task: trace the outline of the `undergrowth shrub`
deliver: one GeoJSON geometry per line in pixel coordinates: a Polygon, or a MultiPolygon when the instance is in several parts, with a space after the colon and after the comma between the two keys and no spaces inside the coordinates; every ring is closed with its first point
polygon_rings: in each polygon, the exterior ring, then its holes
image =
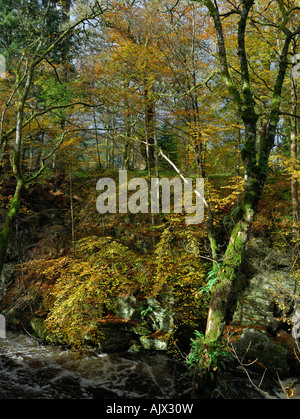
{"type": "Polygon", "coordinates": [[[207,298],[201,291],[205,285],[205,266],[201,260],[199,246],[193,232],[186,225],[171,218],[164,228],[154,254],[138,254],[114,239],[107,237],[89,236],[76,242],[76,252],[48,260],[42,259],[32,261],[23,266],[22,274],[31,279],[22,283],[17,299],[20,299],[20,293],[28,294],[30,287],[38,290],[38,304],[31,306],[29,316],[46,317],[45,324],[48,340],[53,343],[63,343],[81,351],[87,342],[96,343],[102,338],[101,327],[105,321],[105,317],[117,315],[116,303],[118,298],[133,295],[146,302],[147,297],[156,297],[164,308],[169,308],[176,324],[174,330],[184,324],[199,325],[199,318],[205,318],[207,311],[207,298]]]}

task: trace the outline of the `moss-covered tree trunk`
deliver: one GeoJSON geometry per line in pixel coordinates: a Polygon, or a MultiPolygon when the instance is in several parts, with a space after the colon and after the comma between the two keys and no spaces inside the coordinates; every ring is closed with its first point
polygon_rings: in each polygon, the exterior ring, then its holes
{"type": "Polygon", "coordinates": [[[223,262],[219,269],[217,282],[213,290],[207,323],[206,332],[206,339],[216,341],[222,334],[225,323],[228,318],[228,311],[238,298],[238,295],[235,295],[235,290],[240,288],[237,283],[239,270],[242,262],[243,254],[249,235],[256,211],[257,204],[261,196],[263,183],[258,185],[257,181],[252,180],[248,182],[247,188],[252,200],[249,202],[244,198],[239,210],[240,214],[240,218],[236,223],[231,233],[227,247],[223,257],[223,262]]]}
{"type": "Polygon", "coordinates": [[[20,88],[18,92],[19,100],[17,115],[14,149],[12,163],[12,167],[16,182],[15,191],[3,224],[2,230],[0,233],[0,275],[1,275],[5,261],[6,256],[12,233],[15,222],[20,210],[21,202],[21,195],[25,184],[25,180],[22,173],[22,166],[21,162],[22,158],[22,136],[24,117],[24,109],[31,83],[33,74],[33,66],[29,66],[29,69],[26,82],[24,86],[24,90],[20,88]]]}
{"type": "MultiPolygon", "coordinates": [[[[0,144],[4,144],[8,148],[9,144],[13,150],[12,157],[12,167],[16,183],[14,195],[10,203],[0,234],[0,275],[1,275],[12,233],[15,222],[20,210],[22,192],[25,186],[33,182],[43,171],[45,162],[53,155],[60,145],[67,131],[64,132],[61,139],[51,152],[47,156],[42,158],[41,168],[31,177],[22,174],[22,154],[24,150],[23,137],[23,130],[36,116],[44,114],[53,110],[53,105],[41,113],[39,110],[32,116],[26,120],[26,106],[31,90],[36,68],[60,45],[68,49],[68,38],[79,25],[88,20],[104,14],[104,10],[100,4],[96,1],[88,14],[71,23],[56,36],[53,42],[49,44],[49,38],[46,26],[51,13],[51,4],[50,0],[41,13],[40,30],[37,34],[35,26],[33,26],[34,33],[30,35],[35,42],[30,44],[32,47],[25,48],[19,59],[19,62],[12,71],[16,76],[14,95],[13,94],[7,103],[8,105],[15,95],[14,99],[17,104],[16,120],[16,124],[5,133],[0,131],[0,144]],[[15,136],[14,143],[10,143],[13,133],[15,136]]],[[[66,23],[69,18],[69,13],[71,5],[70,0],[63,1],[64,13],[64,22],[66,23]]],[[[29,39],[23,41],[29,41],[29,39]]]]}
{"type": "Polygon", "coordinates": [[[21,195],[24,185],[23,180],[18,180],[16,186],[14,195],[11,201],[10,206],[3,225],[2,230],[0,233],[0,275],[4,265],[7,252],[15,222],[19,212],[20,208],[21,195]]]}
{"type": "MultiPolygon", "coordinates": [[[[243,0],[236,9],[231,10],[228,15],[234,14],[238,16],[237,21],[238,51],[240,82],[238,83],[232,78],[229,68],[222,20],[226,15],[220,13],[218,3],[211,0],[194,0],[206,6],[213,21],[217,39],[220,68],[220,73],[238,114],[244,126],[245,138],[241,153],[245,172],[244,194],[241,203],[237,209],[234,223],[227,246],[222,258],[222,264],[218,265],[218,278],[212,292],[205,338],[209,342],[218,340],[222,335],[227,318],[229,303],[234,306],[238,297],[235,293],[235,289],[240,289],[237,283],[238,278],[237,274],[240,268],[245,248],[267,177],[269,156],[274,145],[276,129],[279,122],[282,90],[288,64],[288,55],[291,41],[300,31],[299,25],[293,33],[289,28],[289,11],[281,1],[277,1],[282,20],[278,29],[285,38],[278,64],[277,76],[273,88],[273,95],[269,109],[264,110],[268,116],[266,129],[263,134],[259,135],[257,126],[259,117],[256,113],[256,106],[249,73],[249,67],[246,49],[246,28],[250,13],[255,3],[254,0],[243,0]]],[[[214,236],[210,234],[210,239],[213,257],[218,247],[214,236]]]]}

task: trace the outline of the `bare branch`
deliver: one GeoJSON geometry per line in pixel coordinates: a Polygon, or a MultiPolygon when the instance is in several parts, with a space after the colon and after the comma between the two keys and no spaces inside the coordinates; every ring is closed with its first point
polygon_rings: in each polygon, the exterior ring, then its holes
{"type": "Polygon", "coordinates": [[[259,392],[268,398],[271,398],[268,392],[263,391],[260,387],[261,387],[264,378],[267,370],[265,367],[265,369],[260,380],[259,385],[256,385],[252,379],[246,367],[253,364],[253,363],[257,362],[257,359],[251,363],[249,364],[244,364],[243,359],[245,355],[243,356],[242,360],[241,360],[236,351],[233,344],[228,341],[228,346],[230,351],[238,362],[240,366],[246,375],[249,381],[254,388],[259,392]]]}

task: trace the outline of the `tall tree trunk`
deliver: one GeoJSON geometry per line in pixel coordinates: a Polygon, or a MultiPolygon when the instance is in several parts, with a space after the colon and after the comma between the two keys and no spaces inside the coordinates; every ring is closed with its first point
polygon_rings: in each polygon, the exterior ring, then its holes
{"type": "Polygon", "coordinates": [[[93,119],[95,131],[96,148],[97,152],[97,164],[99,172],[103,171],[102,170],[101,158],[100,149],[99,139],[98,130],[97,120],[96,115],[96,111],[94,107],[93,110],[93,119]]]}
{"type": "Polygon", "coordinates": [[[192,66],[191,85],[189,88],[192,90],[190,94],[193,115],[194,133],[194,143],[193,145],[197,163],[197,167],[198,175],[204,178],[206,177],[205,168],[205,149],[202,137],[200,128],[201,124],[200,119],[200,113],[198,101],[198,95],[196,87],[197,85],[196,60],[196,45],[195,41],[196,39],[195,35],[196,31],[195,13],[195,8],[193,4],[192,38],[191,59],[192,66]]]}
{"type": "Polygon", "coordinates": [[[14,195],[11,201],[10,206],[0,233],[0,275],[4,265],[7,252],[11,237],[12,232],[16,221],[16,219],[20,210],[20,204],[21,196],[24,186],[23,180],[19,179],[17,183],[15,190],[14,195]]]}
{"type": "Polygon", "coordinates": [[[155,122],[155,105],[153,97],[153,93],[151,89],[148,85],[147,78],[144,82],[144,101],[145,123],[145,141],[141,145],[141,152],[145,160],[147,165],[148,171],[152,169],[155,165],[155,140],[154,136],[155,136],[154,130],[155,122]]]}
{"type": "MultiPolygon", "coordinates": [[[[37,38],[34,44],[34,51],[28,52],[28,56],[23,56],[20,62],[20,66],[16,70],[16,93],[18,105],[17,106],[17,120],[14,129],[8,133],[4,137],[5,142],[15,132],[15,138],[12,162],[12,168],[16,183],[14,195],[12,199],[0,233],[0,276],[2,271],[6,256],[8,247],[15,222],[20,210],[20,202],[22,192],[26,184],[29,184],[39,176],[44,168],[43,164],[40,170],[30,178],[25,179],[22,172],[23,131],[24,127],[25,111],[25,107],[32,85],[35,69],[55,48],[59,44],[65,40],[71,33],[73,29],[83,22],[86,18],[82,18],[77,21],[69,28],[64,30],[50,46],[43,52],[42,49],[45,45],[45,34],[43,33],[37,38]],[[21,61],[27,62],[23,73],[21,61]]],[[[58,147],[62,143],[59,143],[49,155],[42,159],[43,163],[54,154],[58,147]]],[[[100,9],[90,14],[90,18],[101,15],[104,12],[100,9]]],[[[49,12],[49,3],[42,18],[46,19],[49,12]]],[[[43,20],[40,26],[44,28],[45,20],[43,20]]],[[[70,4],[71,0],[66,0],[65,5],[70,4]]],[[[1,138],[2,143],[4,138],[1,138]]]]}
{"type": "MultiPolygon", "coordinates": [[[[260,175],[258,171],[253,171],[254,167],[250,168],[250,162],[246,170],[244,192],[242,201],[238,208],[235,220],[235,225],[232,230],[230,236],[223,258],[223,262],[218,271],[218,279],[212,293],[206,330],[206,336],[208,340],[217,340],[222,334],[225,323],[228,319],[228,314],[236,304],[237,296],[234,290],[239,288],[238,279],[238,274],[242,261],[244,251],[254,219],[258,203],[260,199],[266,179],[266,174],[262,171],[260,175]]],[[[246,138],[245,142],[252,146],[252,152],[255,148],[256,128],[256,118],[253,119],[250,125],[252,129],[246,128],[246,138]]],[[[245,155],[243,164],[247,165],[245,155]]]]}
{"type": "Polygon", "coordinates": [[[33,72],[33,65],[28,71],[27,78],[23,92],[18,91],[19,100],[17,116],[15,140],[12,164],[12,168],[16,181],[16,185],[14,195],[10,203],[9,209],[4,221],[0,235],[0,276],[3,268],[14,225],[20,209],[20,202],[21,196],[25,183],[22,173],[21,161],[22,155],[22,136],[24,113],[24,107],[31,84],[33,72]]]}
{"type": "Polygon", "coordinates": [[[126,127],[125,138],[125,143],[123,148],[122,163],[122,169],[125,170],[123,169],[129,170],[130,164],[130,157],[132,149],[132,145],[133,141],[132,139],[133,133],[132,118],[129,100],[129,95],[128,90],[130,85],[130,81],[126,81],[126,82],[124,86],[125,97],[124,95],[125,117],[125,123],[126,127]]]}
{"type": "MultiPolygon", "coordinates": [[[[296,116],[291,118],[291,155],[293,167],[293,170],[297,170],[299,167],[298,159],[299,157],[298,150],[299,152],[299,122],[297,117],[298,115],[298,103],[300,90],[298,85],[299,81],[299,76],[296,71],[292,71],[292,114],[296,116]]],[[[298,195],[299,183],[296,176],[292,175],[291,184],[292,207],[293,227],[293,237],[294,243],[297,243],[299,236],[299,197],[298,195]]],[[[294,70],[297,65],[297,56],[300,60],[300,54],[295,54],[292,61],[295,61],[294,70]]]]}
{"type": "MultiPolygon", "coordinates": [[[[60,63],[63,67],[62,74],[60,78],[62,83],[68,83],[70,74],[70,65],[71,67],[70,58],[70,41],[68,37],[67,37],[62,40],[60,47],[60,51],[61,55],[60,59],[60,63]]],[[[62,0],[61,3],[63,12],[62,17],[62,29],[70,22],[71,0],[62,0]]],[[[63,162],[61,162],[59,158],[59,154],[55,154],[55,163],[54,168],[60,172],[60,176],[66,177],[66,169],[64,166],[63,162]]],[[[67,122],[64,110],[60,119],[60,127],[63,132],[66,128],[67,122]]]]}
{"type": "MultiPolygon", "coordinates": [[[[251,87],[245,41],[246,27],[249,13],[254,4],[254,0],[245,0],[241,3],[241,7],[238,11],[239,18],[238,25],[238,49],[239,67],[241,79],[241,89],[236,85],[230,74],[222,23],[217,3],[210,0],[195,0],[206,6],[214,22],[215,31],[217,36],[218,52],[222,79],[236,108],[238,117],[242,120],[244,125],[245,139],[241,155],[245,171],[244,193],[235,218],[235,224],[231,232],[228,244],[223,256],[223,261],[218,270],[218,278],[212,292],[205,338],[207,342],[218,340],[222,335],[229,307],[235,304],[238,296],[235,291],[241,285],[237,283],[238,278],[237,274],[241,265],[244,251],[262,192],[267,178],[269,156],[274,145],[276,130],[279,121],[282,89],[286,73],[288,62],[287,58],[291,41],[298,31],[292,34],[287,28],[287,21],[280,27],[286,36],[279,61],[277,77],[273,89],[273,95],[268,117],[268,122],[265,135],[258,137],[257,127],[258,117],[255,111],[255,105],[254,96],[251,87]]],[[[216,239],[210,234],[211,249],[216,249],[216,239]]]]}
{"type": "Polygon", "coordinates": [[[211,302],[207,321],[206,334],[207,339],[217,340],[222,334],[225,323],[228,319],[229,312],[232,312],[236,302],[237,296],[234,289],[239,289],[239,285],[237,282],[238,274],[242,261],[244,251],[254,219],[256,208],[261,196],[262,189],[264,182],[259,183],[256,179],[247,180],[247,191],[244,199],[240,207],[240,218],[236,223],[231,233],[229,241],[223,259],[223,263],[220,268],[218,274],[218,281],[214,288],[211,298],[211,302]],[[251,200],[246,199],[246,195],[251,196],[251,200]]]}

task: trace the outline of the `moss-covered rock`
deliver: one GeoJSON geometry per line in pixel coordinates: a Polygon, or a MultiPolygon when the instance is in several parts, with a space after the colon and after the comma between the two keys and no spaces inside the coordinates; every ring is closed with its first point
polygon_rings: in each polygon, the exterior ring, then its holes
{"type": "Polygon", "coordinates": [[[141,336],[147,336],[151,335],[152,331],[145,325],[141,324],[137,324],[132,327],[132,331],[138,335],[141,336]]]}
{"type": "Polygon", "coordinates": [[[254,325],[263,327],[275,334],[282,325],[283,319],[290,320],[298,304],[298,297],[300,290],[299,274],[291,271],[289,267],[291,256],[286,252],[270,248],[266,242],[260,239],[250,239],[245,254],[245,262],[243,268],[246,278],[244,282],[246,285],[243,290],[239,290],[239,295],[237,303],[232,316],[232,324],[241,325],[250,327],[254,325]]]}
{"type": "Polygon", "coordinates": [[[253,362],[260,368],[267,368],[269,372],[277,373],[281,376],[285,376],[289,375],[290,371],[287,359],[287,349],[277,342],[276,342],[267,334],[254,328],[245,328],[237,342],[234,343],[234,347],[240,359],[243,359],[245,363],[253,362]]]}
{"type": "Polygon", "coordinates": [[[141,344],[143,348],[149,350],[166,351],[168,347],[168,341],[165,339],[157,338],[153,337],[141,336],[140,339],[141,344]]]}
{"type": "Polygon", "coordinates": [[[160,303],[158,299],[152,297],[147,299],[148,309],[149,309],[148,316],[148,322],[153,330],[157,331],[162,330],[165,332],[169,333],[173,330],[174,326],[174,313],[170,312],[170,307],[169,309],[170,304],[164,304],[160,303]]]}
{"type": "Polygon", "coordinates": [[[117,316],[118,316],[125,319],[130,319],[132,318],[139,307],[139,305],[136,298],[132,295],[126,298],[124,297],[117,297],[116,302],[115,312],[117,316]]]}

